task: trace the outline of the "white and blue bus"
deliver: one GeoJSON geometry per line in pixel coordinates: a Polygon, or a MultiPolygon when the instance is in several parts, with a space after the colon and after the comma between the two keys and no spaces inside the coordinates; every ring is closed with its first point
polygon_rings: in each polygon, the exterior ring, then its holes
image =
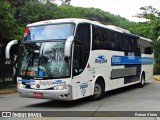
{"type": "MultiPolygon", "coordinates": [[[[153,71],[153,58],[152,41],[148,39],[135,35],[124,29],[114,26],[108,25],[104,25],[98,22],[84,19],[74,19],[70,18],[66,19],[61,19],[42,21],[27,25],[24,35],[23,41],[21,41],[19,59],[18,66],[17,87],[20,97],[43,98],[61,100],[74,100],[82,98],[89,96],[94,100],[101,99],[105,92],[111,90],[135,84],[137,84],[142,87],[144,86],[146,80],[152,79],[153,71]]],[[[9,52],[12,45],[17,44],[16,40],[10,42],[6,49],[6,58],[10,58],[9,52]]]]}

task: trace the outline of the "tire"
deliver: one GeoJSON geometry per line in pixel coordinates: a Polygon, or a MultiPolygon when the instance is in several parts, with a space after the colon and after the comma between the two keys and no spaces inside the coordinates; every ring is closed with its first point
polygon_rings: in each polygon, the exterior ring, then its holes
{"type": "Polygon", "coordinates": [[[94,87],[94,93],[91,97],[91,100],[100,100],[104,95],[105,91],[105,87],[103,82],[101,81],[103,80],[98,79],[95,84],[94,87]]]}
{"type": "Polygon", "coordinates": [[[144,87],[145,83],[145,77],[144,73],[142,73],[141,80],[142,81],[138,84],[138,88],[139,87],[141,88],[144,87]]]}

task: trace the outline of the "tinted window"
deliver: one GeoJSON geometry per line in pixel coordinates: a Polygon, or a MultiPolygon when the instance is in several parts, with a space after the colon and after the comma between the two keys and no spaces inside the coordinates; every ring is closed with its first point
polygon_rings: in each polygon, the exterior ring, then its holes
{"type": "Polygon", "coordinates": [[[128,52],[132,52],[140,54],[140,53],[145,54],[152,54],[153,52],[152,46],[150,41],[142,40],[143,39],[138,39],[138,37],[135,37],[130,35],[126,33],[121,33],[104,28],[98,26],[92,25],[93,26],[92,29],[93,38],[92,39],[92,49],[95,50],[99,49],[112,50],[128,52]]]}
{"type": "Polygon", "coordinates": [[[74,50],[73,65],[73,75],[77,75],[81,73],[84,69],[87,63],[89,57],[90,49],[90,24],[79,24],[77,28],[75,39],[74,46],[74,50]]]}
{"type": "Polygon", "coordinates": [[[93,50],[102,49],[110,50],[123,51],[136,52],[140,53],[140,49],[137,43],[137,38],[136,38],[114,31],[108,29],[93,25],[92,30],[93,37],[92,40],[92,48],[93,50]]]}
{"type": "Polygon", "coordinates": [[[105,35],[104,29],[97,26],[93,26],[93,33],[92,31],[93,37],[93,42],[92,46],[93,50],[99,49],[103,49],[104,47],[104,40],[106,36],[105,35]]]}
{"type": "Polygon", "coordinates": [[[152,42],[140,39],[138,41],[138,46],[140,46],[141,53],[144,54],[152,54],[153,53],[152,42]]]}

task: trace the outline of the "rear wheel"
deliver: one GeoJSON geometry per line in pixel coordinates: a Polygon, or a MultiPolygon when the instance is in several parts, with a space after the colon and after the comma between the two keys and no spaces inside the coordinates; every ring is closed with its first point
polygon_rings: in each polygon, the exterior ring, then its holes
{"type": "Polygon", "coordinates": [[[94,87],[94,93],[91,97],[92,100],[98,100],[102,98],[104,94],[105,90],[104,83],[103,84],[102,80],[98,79],[95,84],[94,87]]]}

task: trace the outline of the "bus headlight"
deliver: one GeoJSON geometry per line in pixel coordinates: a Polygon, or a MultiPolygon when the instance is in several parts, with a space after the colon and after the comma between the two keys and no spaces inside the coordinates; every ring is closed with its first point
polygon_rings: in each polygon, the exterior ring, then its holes
{"type": "Polygon", "coordinates": [[[62,90],[67,89],[71,86],[69,85],[64,84],[62,85],[58,85],[53,87],[54,90],[62,90]]]}
{"type": "Polygon", "coordinates": [[[20,88],[25,88],[26,86],[21,83],[17,83],[17,87],[20,88]]]}

